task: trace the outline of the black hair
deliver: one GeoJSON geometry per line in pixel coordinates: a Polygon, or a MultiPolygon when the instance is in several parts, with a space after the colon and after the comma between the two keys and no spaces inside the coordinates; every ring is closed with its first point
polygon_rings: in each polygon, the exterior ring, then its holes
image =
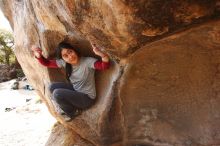
{"type": "MultiPolygon", "coordinates": [[[[61,42],[61,44],[60,42],[57,48],[56,53],[58,59],[62,59],[62,54],[61,53],[63,49],[70,49],[75,51],[78,57],[79,56],[80,58],[80,53],[71,45],[65,42],[61,42]]],[[[69,82],[70,81],[69,78],[71,76],[72,70],[72,65],[66,62],[65,70],[66,72],[66,78],[69,82]]]]}

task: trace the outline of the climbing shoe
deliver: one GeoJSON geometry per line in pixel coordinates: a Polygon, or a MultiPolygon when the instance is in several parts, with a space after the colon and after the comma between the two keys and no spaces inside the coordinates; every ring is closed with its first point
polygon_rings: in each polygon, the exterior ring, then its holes
{"type": "Polygon", "coordinates": [[[62,118],[63,116],[64,121],[69,122],[73,119],[65,113],[61,113],[62,118]]]}

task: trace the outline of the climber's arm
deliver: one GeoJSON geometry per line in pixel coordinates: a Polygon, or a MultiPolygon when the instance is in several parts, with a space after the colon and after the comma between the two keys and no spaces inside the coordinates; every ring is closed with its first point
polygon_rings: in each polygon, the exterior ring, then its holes
{"type": "Polygon", "coordinates": [[[56,60],[53,60],[47,59],[42,55],[42,51],[39,47],[33,46],[32,45],[32,50],[36,59],[38,60],[38,62],[44,66],[51,68],[58,68],[58,66],[56,62],[56,60]]]}
{"type": "Polygon", "coordinates": [[[96,61],[94,64],[95,69],[100,70],[104,70],[109,68],[110,66],[110,62],[108,61],[109,62],[100,61],[96,61]]]}
{"type": "Polygon", "coordinates": [[[38,61],[38,62],[44,66],[51,68],[58,68],[58,66],[56,62],[56,60],[51,60],[47,59],[42,56],[39,58],[35,57],[38,61]]]}
{"type": "Polygon", "coordinates": [[[110,65],[109,57],[106,53],[102,52],[98,47],[97,48],[95,44],[92,44],[93,50],[93,52],[97,55],[101,57],[102,61],[96,61],[94,64],[95,69],[99,70],[103,70],[108,69],[110,65]]]}

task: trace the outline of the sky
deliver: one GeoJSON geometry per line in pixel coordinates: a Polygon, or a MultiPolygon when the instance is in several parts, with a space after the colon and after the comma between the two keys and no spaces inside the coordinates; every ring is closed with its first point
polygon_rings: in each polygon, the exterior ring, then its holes
{"type": "Polygon", "coordinates": [[[12,32],[12,30],[8,21],[4,16],[1,10],[0,11],[0,29],[2,29],[12,32]]]}

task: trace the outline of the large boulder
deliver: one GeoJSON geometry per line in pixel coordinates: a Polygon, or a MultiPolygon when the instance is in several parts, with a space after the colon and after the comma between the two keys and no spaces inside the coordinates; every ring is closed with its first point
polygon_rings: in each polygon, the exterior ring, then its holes
{"type": "MultiPolygon", "coordinates": [[[[64,133],[63,140],[59,145],[64,146],[70,145],[123,146],[147,146],[151,145],[166,146],[176,145],[181,146],[207,146],[220,144],[220,76],[220,39],[219,0],[184,0],[180,1],[146,0],[135,1],[111,0],[90,1],[86,0],[77,1],[63,0],[48,1],[44,0],[0,0],[0,6],[13,28],[15,40],[15,51],[17,58],[29,81],[44,101],[52,115],[62,124],[55,128],[55,133],[64,133]],[[97,99],[96,104],[71,122],[67,123],[56,111],[48,91],[48,84],[53,81],[66,81],[62,70],[50,69],[41,66],[32,55],[30,47],[34,44],[39,45],[43,50],[45,57],[54,57],[56,45],[64,39],[75,46],[85,56],[94,56],[91,50],[90,42],[95,43],[110,55],[112,60],[110,69],[96,74],[97,99]],[[75,134],[79,137],[78,141],[74,140],[75,134]],[[73,137],[72,141],[65,140],[73,137]]],[[[53,141],[56,146],[62,139],[58,139],[53,141]]],[[[51,138],[46,145],[53,145],[51,138]]]]}
{"type": "Polygon", "coordinates": [[[220,145],[220,91],[220,52],[219,48],[220,42],[219,36],[220,32],[220,21],[215,21],[188,30],[171,36],[143,47],[134,53],[130,58],[123,75],[120,91],[120,99],[123,104],[122,109],[124,119],[123,126],[125,130],[127,143],[130,144],[168,145],[192,146],[203,145],[208,146],[212,144],[220,145]]]}

